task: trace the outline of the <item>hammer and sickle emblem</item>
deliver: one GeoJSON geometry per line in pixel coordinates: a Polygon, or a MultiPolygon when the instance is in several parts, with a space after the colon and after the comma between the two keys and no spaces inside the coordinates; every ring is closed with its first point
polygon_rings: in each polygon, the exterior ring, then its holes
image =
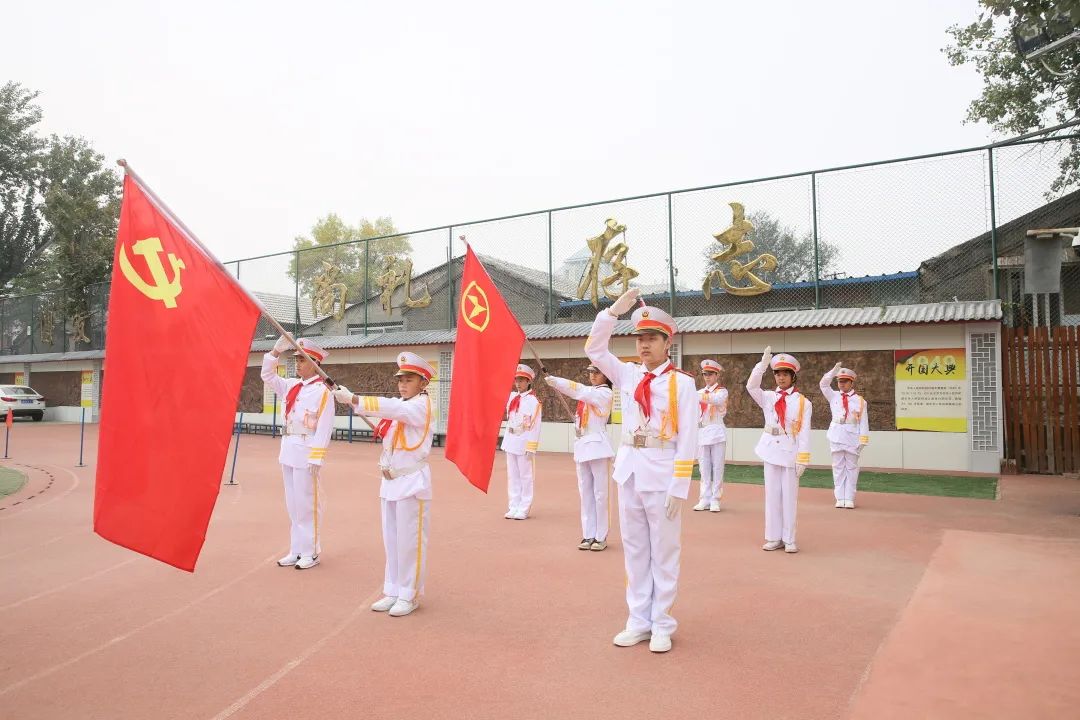
{"type": "Polygon", "coordinates": [[[160,254],[164,251],[160,239],[155,236],[138,241],[132,245],[133,252],[145,258],[153,280],[153,284],[146,283],[132,266],[127,256],[125,247],[121,246],[119,257],[120,266],[124,276],[135,288],[150,299],[162,301],[167,309],[177,308],[176,298],[182,291],[180,280],[180,271],[185,269],[185,264],[172,253],[167,254],[173,273],[173,280],[168,280],[160,254]]]}
{"type": "Polygon", "coordinates": [[[470,327],[480,332],[485,330],[490,320],[490,315],[487,294],[478,284],[473,280],[462,294],[460,306],[462,320],[470,327]]]}

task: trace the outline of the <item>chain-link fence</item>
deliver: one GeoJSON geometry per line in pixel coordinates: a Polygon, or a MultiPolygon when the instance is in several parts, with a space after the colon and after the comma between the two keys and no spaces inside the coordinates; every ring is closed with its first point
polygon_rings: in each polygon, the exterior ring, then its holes
{"type": "MultiPolygon", "coordinates": [[[[522,325],[588,321],[628,285],[640,287],[648,301],[681,316],[894,305],[1000,298],[1022,318],[1025,311],[1023,287],[1023,237],[1028,229],[1080,224],[1080,192],[1075,186],[1055,187],[1062,161],[1080,134],[999,145],[569,207],[232,261],[225,265],[286,329],[297,334],[335,336],[411,331],[444,331],[453,327],[466,241],[474,248],[522,325]]],[[[0,299],[0,352],[10,355],[103,348],[108,286],[91,287],[85,317],[71,317],[70,305],[54,293],[0,299]]],[[[1054,299],[1062,322],[1080,317],[1080,291],[1054,299]]],[[[255,338],[275,338],[274,325],[262,319],[255,338]]],[[[1068,279],[1080,273],[1078,263],[1068,262],[1062,273],[1068,279]]]]}

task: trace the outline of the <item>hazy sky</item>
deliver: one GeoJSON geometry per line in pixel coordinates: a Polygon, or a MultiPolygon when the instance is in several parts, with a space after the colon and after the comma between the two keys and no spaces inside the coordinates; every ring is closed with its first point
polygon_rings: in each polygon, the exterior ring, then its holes
{"type": "Polygon", "coordinates": [[[68,2],[38,1],[7,4],[0,80],[15,80],[42,92],[43,131],[83,135],[111,160],[124,156],[223,261],[284,250],[320,216],[335,211],[349,221],[389,214],[399,229],[407,230],[564,205],[981,144],[992,138],[986,127],[962,124],[967,104],[979,92],[980,80],[970,69],[950,68],[941,52],[949,25],[973,19],[976,0],[917,0],[909,3],[780,1],[776,2],[455,2],[68,2]]]}

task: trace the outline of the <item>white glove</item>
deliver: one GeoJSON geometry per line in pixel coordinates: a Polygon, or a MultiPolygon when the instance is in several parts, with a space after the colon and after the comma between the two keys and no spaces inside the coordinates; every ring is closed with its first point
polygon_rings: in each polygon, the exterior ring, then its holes
{"type": "Polygon", "coordinates": [[[546,374],[543,379],[546,384],[551,387],[556,387],[557,383],[556,379],[552,376],[546,374]]]}
{"type": "Polygon", "coordinates": [[[835,365],[830,372],[830,376],[831,375],[835,376],[840,370],[842,366],[842,362],[838,361],[835,365]]]}
{"type": "Polygon", "coordinates": [[[352,404],[353,393],[345,385],[338,385],[333,394],[336,401],[342,404],[348,405],[352,404]]]}
{"type": "Polygon", "coordinates": [[[796,475],[797,479],[801,479],[801,478],[807,467],[807,465],[803,464],[796,464],[796,475]]]}
{"type": "Polygon", "coordinates": [[[671,495],[667,495],[665,503],[665,512],[666,518],[670,520],[675,518],[679,513],[683,500],[671,495]]]}
{"type": "Polygon", "coordinates": [[[275,343],[273,347],[273,351],[278,354],[288,351],[292,346],[291,344],[285,336],[281,336],[275,343]]]}
{"type": "Polygon", "coordinates": [[[641,294],[640,288],[630,288],[617,299],[608,310],[613,316],[617,317],[622,315],[629,311],[637,302],[641,294]]]}
{"type": "Polygon", "coordinates": [[[770,363],[773,356],[771,350],[771,346],[767,346],[764,351],[761,360],[761,362],[764,366],[768,367],[770,363]]]}
{"type": "Polygon", "coordinates": [[[312,479],[319,479],[320,473],[321,465],[312,463],[308,463],[308,468],[309,474],[312,479]]]}

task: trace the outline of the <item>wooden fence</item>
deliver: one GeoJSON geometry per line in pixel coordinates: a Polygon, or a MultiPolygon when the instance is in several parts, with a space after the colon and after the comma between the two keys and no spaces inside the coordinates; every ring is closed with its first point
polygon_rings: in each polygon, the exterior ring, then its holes
{"type": "Polygon", "coordinates": [[[1004,344],[1003,383],[1005,415],[1006,459],[1022,472],[1056,474],[1080,472],[1080,327],[1003,327],[1004,344]]]}

